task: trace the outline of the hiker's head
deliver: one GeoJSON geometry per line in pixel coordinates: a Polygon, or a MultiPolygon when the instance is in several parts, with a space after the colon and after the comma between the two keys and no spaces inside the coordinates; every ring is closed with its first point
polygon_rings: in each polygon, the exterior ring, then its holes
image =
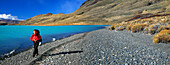
{"type": "Polygon", "coordinates": [[[37,34],[35,35],[39,34],[39,30],[35,29],[33,30],[33,34],[37,34]]]}

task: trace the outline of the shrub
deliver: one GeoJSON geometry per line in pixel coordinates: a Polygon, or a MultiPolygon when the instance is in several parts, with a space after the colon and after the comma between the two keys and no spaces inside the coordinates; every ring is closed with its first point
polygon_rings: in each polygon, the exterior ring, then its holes
{"type": "Polygon", "coordinates": [[[163,42],[161,43],[166,43],[170,42],[170,30],[162,30],[162,31],[155,35],[154,35],[153,39],[153,43],[158,43],[163,42]]]}
{"type": "Polygon", "coordinates": [[[148,34],[149,30],[149,27],[145,27],[143,32],[146,34],[148,34]]]}
{"type": "Polygon", "coordinates": [[[169,24],[162,29],[166,30],[170,30],[170,24],[169,24]]]}
{"type": "Polygon", "coordinates": [[[131,24],[129,25],[127,25],[126,30],[129,31],[130,31],[132,26],[134,25],[131,24]]]}
{"type": "Polygon", "coordinates": [[[149,31],[147,31],[151,34],[159,33],[161,30],[165,30],[163,28],[165,27],[159,24],[154,24],[149,26],[149,31]]]}
{"type": "Polygon", "coordinates": [[[137,25],[133,25],[131,28],[131,30],[133,33],[143,31],[146,26],[147,28],[148,24],[135,24],[137,25]]]}
{"type": "Polygon", "coordinates": [[[166,25],[168,26],[162,26],[161,24],[160,28],[157,29],[157,32],[159,32],[163,30],[170,30],[170,26],[166,25]]]}
{"type": "Polygon", "coordinates": [[[161,25],[157,30],[158,32],[162,31],[164,27],[161,25]]]}
{"type": "Polygon", "coordinates": [[[109,30],[114,30],[115,29],[113,25],[111,26],[110,26],[109,30]]]}
{"type": "Polygon", "coordinates": [[[122,25],[120,24],[114,24],[114,26],[113,24],[114,28],[120,27],[122,25]]]}

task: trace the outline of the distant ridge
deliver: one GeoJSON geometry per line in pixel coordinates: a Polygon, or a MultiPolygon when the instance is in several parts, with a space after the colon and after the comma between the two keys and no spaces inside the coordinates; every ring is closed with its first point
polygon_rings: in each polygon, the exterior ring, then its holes
{"type": "Polygon", "coordinates": [[[9,25],[18,24],[23,21],[21,20],[14,20],[8,19],[0,18],[0,25],[9,25]]]}

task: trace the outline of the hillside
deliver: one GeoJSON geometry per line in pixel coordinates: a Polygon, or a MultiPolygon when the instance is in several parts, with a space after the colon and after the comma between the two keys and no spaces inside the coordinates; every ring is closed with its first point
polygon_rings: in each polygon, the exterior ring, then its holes
{"type": "Polygon", "coordinates": [[[134,17],[134,16],[142,14],[149,14],[154,15],[169,14],[170,12],[170,0],[87,0],[80,6],[81,7],[74,12],[69,14],[62,14],[64,13],[56,14],[50,14],[52,13],[45,14],[41,14],[28,19],[20,24],[21,25],[82,25],[95,24],[99,25],[100,24],[108,24],[119,23],[123,21],[128,21],[134,17]]]}

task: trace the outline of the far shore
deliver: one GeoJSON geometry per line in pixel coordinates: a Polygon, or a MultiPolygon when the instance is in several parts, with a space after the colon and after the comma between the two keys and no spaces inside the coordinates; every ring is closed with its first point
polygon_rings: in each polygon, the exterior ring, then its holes
{"type": "Polygon", "coordinates": [[[81,22],[79,23],[67,23],[55,24],[7,24],[10,25],[24,25],[37,26],[57,26],[70,25],[109,25],[111,24],[98,23],[85,23],[81,22]]]}

